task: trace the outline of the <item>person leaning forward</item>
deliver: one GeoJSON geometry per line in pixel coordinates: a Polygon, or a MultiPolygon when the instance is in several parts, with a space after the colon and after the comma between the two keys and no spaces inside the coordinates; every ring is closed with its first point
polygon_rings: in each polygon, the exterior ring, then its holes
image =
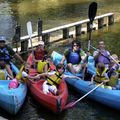
{"type": "Polygon", "coordinates": [[[5,69],[4,68],[6,69],[8,73],[10,78],[13,79],[14,78],[13,75],[12,71],[10,67],[10,63],[11,59],[13,56],[17,58],[21,63],[24,63],[24,61],[19,54],[15,52],[12,48],[7,45],[6,44],[6,37],[4,35],[0,35],[0,65],[1,69],[5,69]]]}
{"type": "Polygon", "coordinates": [[[74,40],[72,43],[72,48],[65,50],[64,55],[60,63],[62,63],[63,64],[66,59],[67,61],[67,66],[69,71],[74,74],[79,73],[85,66],[84,62],[86,58],[86,54],[85,53],[81,48],[81,44],[79,40],[74,40]]]}

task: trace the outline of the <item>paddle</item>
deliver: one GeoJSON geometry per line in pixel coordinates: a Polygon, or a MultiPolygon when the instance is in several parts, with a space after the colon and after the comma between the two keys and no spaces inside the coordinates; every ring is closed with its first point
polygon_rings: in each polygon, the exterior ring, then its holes
{"type": "Polygon", "coordinates": [[[30,40],[32,49],[33,51],[32,39],[32,25],[31,21],[28,21],[27,24],[27,30],[30,40]]]}
{"type": "Polygon", "coordinates": [[[88,92],[77,100],[69,103],[64,107],[64,109],[68,109],[73,107],[80,101],[84,98],[95,90],[100,86],[103,85],[103,82],[101,83],[88,92]]]}
{"type": "Polygon", "coordinates": [[[89,21],[90,19],[90,30],[89,35],[88,48],[88,53],[90,50],[90,46],[91,42],[90,44],[91,40],[91,36],[93,24],[94,19],[96,15],[97,9],[97,3],[96,2],[92,2],[89,6],[88,15],[89,21]]]}
{"type": "MultiPolygon", "coordinates": [[[[90,51],[91,37],[92,30],[94,18],[95,18],[97,10],[97,3],[96,2],[92,2],[89,6],[88,12],[88,16],[90,23],[90,29],[89,34],[88,47],[88,53],[90,51]]],[[[85,66],[83,70],[83,75],[82,79],[84,80],[86,68],[85,66]]],[[[86,60],[87,62],[88,60],[88,54],[86,60]]]]}
{"type": "MultiPolygon", "coordinates": [[[[30,39],[32,50],[32,54],[34,57],[34,52],[32,42],[32,25],[31,21],[28,21],[27,24],[27,31],[30,39]]],[[[34,63],[34,67],[35,69],[35,65],[34,63]]]]}

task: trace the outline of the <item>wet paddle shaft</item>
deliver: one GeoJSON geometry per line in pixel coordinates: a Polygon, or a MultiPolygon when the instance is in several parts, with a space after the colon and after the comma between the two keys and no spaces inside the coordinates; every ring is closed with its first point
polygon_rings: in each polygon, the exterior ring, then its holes
{"type": "MultiPolygon", "coordinates": [[[[77,100],[73,102],[67,104],[64,109],[68,109],[73,107],[81,100],[87,96],[94,91],[100,86],[103,85],[103,82],[101,83],[88,92],[77,100]]],[[[89,86],[88,85],[88,87],[89,87],[89,86]]]]}
{"type": "Polygon", "coordinates": [[[88,48],[88,53],[90,51],[91,37],[92,30],[93,26],[93,22],[96,15],[97,9],[97,3],[96,2],[92,2],[89,6],[88,13],[88,17],[90,21],[90,28],[89,35],[88,48]]]}

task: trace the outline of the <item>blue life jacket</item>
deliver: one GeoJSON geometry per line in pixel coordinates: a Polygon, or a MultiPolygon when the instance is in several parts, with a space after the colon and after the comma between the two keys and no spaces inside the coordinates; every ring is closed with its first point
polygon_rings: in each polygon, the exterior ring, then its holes
{"type": "Polygon", "coordinates": [[[77,64],[81,62],[80,50],[79,50],[75,52],[74,52],[70,49],[66,56],[67,62],[68,63],[77,64]]]}
{"type": "Polygon", "coordinates": [[[9,61],[10,59],[9,51],[8,53],[7,47],[3,47],[5,48],[0,48],[0,61],[9,61]]]}

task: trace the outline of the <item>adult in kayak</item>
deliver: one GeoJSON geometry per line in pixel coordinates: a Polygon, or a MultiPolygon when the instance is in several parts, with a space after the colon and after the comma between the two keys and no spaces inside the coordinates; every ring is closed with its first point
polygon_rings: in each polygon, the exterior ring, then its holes
{"type": "Polygon", "coordinates": [[[64,55],[60,63],[63,64],[64,64],[64,61],[67,60],[67,67],[70,72],[74,74],[79,73],[85,66],[86,54],[85,53],[81,48],[81,44],[79,40],[74,40],[72,43],[72,48],[68,49],[65,50],[64,55]]]}
{"type": "Polygon", "coordinates": [[[105,67],[108,68],[110,61],[110,56],[109,58],[110,54],[109,51],[106,50],[105,47],[104,41],[99,41],[98,45],[98,49],[95,51],[94,51],[93,55],[95,60],[95,64],[100,63],[98,62],[104,63],[105,67]]]}
{"type": "Polygon", "coordinates": [[[40,41],[38,46],[37,46],[35,50],[34,49],[28,58],[27,61],[28,64],[29,62],[30,66],[34,65],[34,67],[35,67],[39,60],[43,60],[45,55],[47,55],[47,51],[45,49],[45,45],[43,41],[40,41]]]}
{"type": "Polygon", "coordinates": [[[4,67],[7,71],[11,79],[15,78],[14,77],[12,71],[10,67],[11,58],[14,56],[22,63],[24,63],[24,61],[18,53],[14,52],[14,50],[10,47],[7,45],[6,44],[6,37],[2,35],[0,35],[0,65],[1,69],[4,69],[4,67]]]}

